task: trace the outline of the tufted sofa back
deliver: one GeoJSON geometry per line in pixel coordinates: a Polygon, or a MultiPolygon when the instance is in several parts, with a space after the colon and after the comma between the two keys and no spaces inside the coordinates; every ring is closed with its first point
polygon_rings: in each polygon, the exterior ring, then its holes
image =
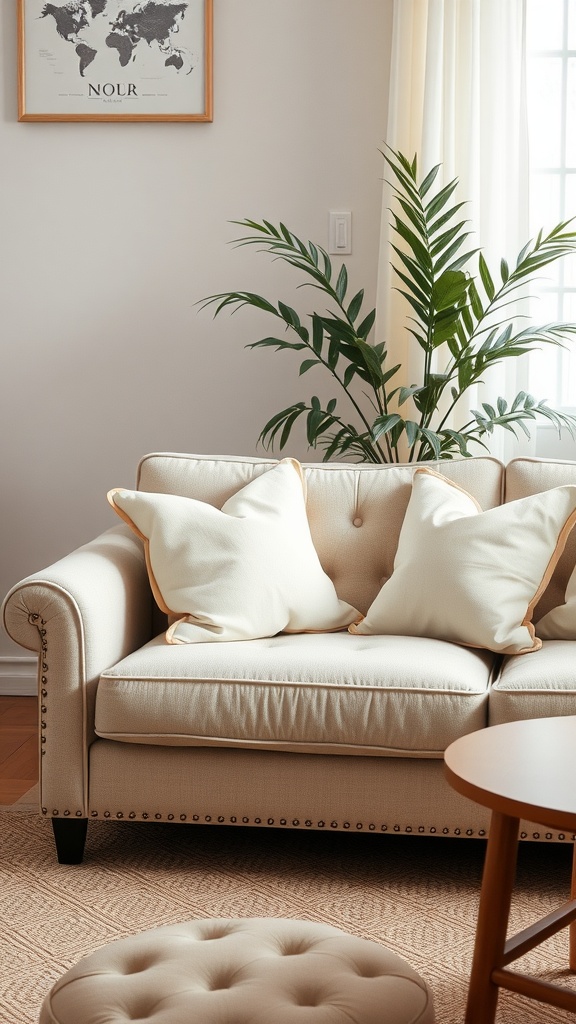
{"type": "MultiPolygon", "coordinates": [[[[312,536],[322,565],[333,581],[340,597],[365,612],[383,584],[391,575],[401,527],[411,490],[414,466],[360,465],[337,463],[303,463],[307,487],[307,507],[312,536]]],[[[157,453],[144,456],[138,468],[137,488],[144,491],[172,493],[201,500],[220,508],[228,498],[251,480],[276,464],[277,460],[228,456],[205,456],[181,454],[157,453]]],[[[489,456],[458,461],[426,464],[470,492],[485,510],[501,503],[504,484],[504,466],[489,456]]]]}

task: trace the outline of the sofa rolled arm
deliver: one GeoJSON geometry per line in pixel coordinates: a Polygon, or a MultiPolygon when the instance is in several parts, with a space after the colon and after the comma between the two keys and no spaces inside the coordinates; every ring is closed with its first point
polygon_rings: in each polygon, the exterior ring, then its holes
{"type": "Polygon", "coordinates": [[[3,621],[8,634],[23,647],[38,653],[38,687],[40,714],[40,801],[43,813],[55,817],[88,817],[88,750],[93,739],[94,705],[97,682],[102,671],[152,638],[153,600],[146,569],[142,544],[124,524],[112,528],[42,571],[26,578],[13,587],[3,602],[3,621]]]}

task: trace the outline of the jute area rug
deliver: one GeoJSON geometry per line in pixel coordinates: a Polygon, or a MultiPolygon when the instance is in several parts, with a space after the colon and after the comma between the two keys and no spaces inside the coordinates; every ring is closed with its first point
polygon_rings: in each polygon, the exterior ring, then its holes
{"type": "MultiPolygon", "coordinates": [[[[90,822],[85,862],[78,866],[61,866],[56,863],[50,824],[23,802],[0,812],[0,1021],[4,1024],[30,1024],[37,1021],[41,1001],[54,980],[85,954],[110,941],[147,928],[195,918],[269,916],[320,920],[384,944],[410,962],[433,988],[438,1024],[462,1024],[473,942],[484,849],[482,841],[212,826],[90,822]]],[[[522,844],[513,917],[514,931],[526,926],[568,898],[572,848],[559,845],[522,844]]],[[[575,1024],[572,1014],[507,993],[500,994],[497,1024],[575,1024]]],[[[517,964],[552,981],[573,984],[567,968],[567,931],[563,931],[517,964]]]]}

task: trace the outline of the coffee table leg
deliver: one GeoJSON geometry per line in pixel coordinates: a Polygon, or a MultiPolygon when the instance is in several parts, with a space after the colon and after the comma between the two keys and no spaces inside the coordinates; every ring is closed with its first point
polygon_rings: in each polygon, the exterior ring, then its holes
{"type": "MultiPolygon", "coordinates": [[[[569,928],[570,940],[570,960],[569,962],[571,971],[576,971],[576,921],[573,921],[569,928]]],[[[572,855],[572,886],[570,890],[570,899],[576,899],[576,842],[574,845],[574,852],[572,855]]]]}
{"type": "Polygon", "coordinates": [[[501,965],[506,937],[512,892],[515,878],[518,840],[519,819],[494,811],[492,815],[484,867],[474,952],[465,1020],[465,1024],[494,1024],[499,989],[491,980],[492,970],[501,965]]]}

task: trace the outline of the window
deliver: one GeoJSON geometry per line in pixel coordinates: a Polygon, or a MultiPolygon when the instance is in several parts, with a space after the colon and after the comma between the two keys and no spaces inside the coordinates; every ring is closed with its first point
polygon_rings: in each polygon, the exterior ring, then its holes
{"type": "MultiPolygon", "coordinates": [[[[527,0],[527,90],[530,155],[530,233],[533,237],[541,227],[548,229],[561,220],[576,216],[576,0],[527,0]]],[[[552,405],[576,410],[576,338],[567,350],[546,348],[530,357],[529,388],[534,394],[547,398],[552,405]]],[[[555,320],[576,322],[576,256],[562,261],[545,271],[545,276],[538,283],[538,296],[531,306],[531,315],[540,322],[555,320]]]]}

